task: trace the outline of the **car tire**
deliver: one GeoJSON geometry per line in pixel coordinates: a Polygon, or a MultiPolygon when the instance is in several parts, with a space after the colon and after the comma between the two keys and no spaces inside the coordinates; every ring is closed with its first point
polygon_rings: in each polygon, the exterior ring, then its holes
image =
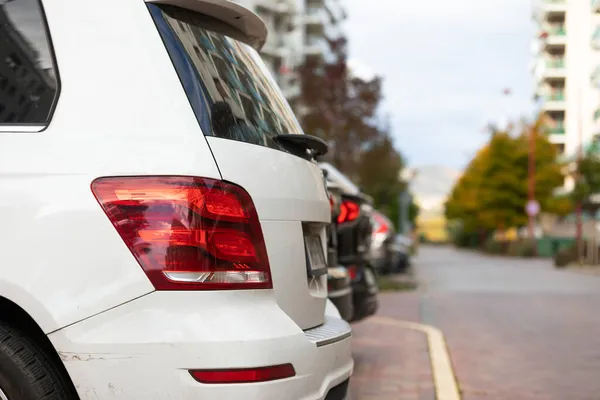
{"type": "Polygon", "coordinates": [[[5,324],[0,322],[0,399],[5,400],[71,400],[77,397],[71,384],[65,379],[64,374],[47,354],[32,340],[17,330],[5,324]]]}

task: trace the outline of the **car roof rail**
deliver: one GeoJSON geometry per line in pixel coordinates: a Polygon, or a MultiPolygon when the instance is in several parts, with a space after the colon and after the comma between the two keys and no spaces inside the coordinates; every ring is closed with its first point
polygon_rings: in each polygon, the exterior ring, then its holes
{"type": "Polygon", "coordinates": [[[146,0],[147,3],[172,5],[200,13],[214,18],[239,30],[244,36],[244,42],[251,46],[258,51],[262,48],[266,40],[268,32],[266,25],[260,17],[250,10],[238,4],[228,0],[146,0]]]}

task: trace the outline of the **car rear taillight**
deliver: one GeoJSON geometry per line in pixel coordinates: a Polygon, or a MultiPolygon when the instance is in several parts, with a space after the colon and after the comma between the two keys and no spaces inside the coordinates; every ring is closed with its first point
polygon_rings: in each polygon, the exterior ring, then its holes
{"type": "Polygon", "coordinates": [[[340,213],[337,220],[338,223],[350,222],[356,220],[360,213],[360,206],[359,204],[349,200],[346,200],[341,203],[340,208],[340,213]]]}
{"type": "Polygon", "coordinates": [[[374,234],[379,234],[388,232],[390,228],[386,220],[382,216],[378,214],[374,214],[374,220],[375,218],[377,228],[374,230],[374,234]]]}
{"type": "Polygon", "coordinates": [[[353,281],[354,281],[357,275],[357,267],[353,265],[347,268],[348,270],[349,276],[352,282],[353,281]]]}
{"type": "Polygon", "coordinates": [[[295,370],[292,364],[283,364],[274,366],[243,369],[221,370],[191,370],[190,373],[195,380],[201,383],[208,384],[222,384],[251,383],[264,382],[288,378],[295,376],[295,370]]]}
{"type": "Polygon", "coordinates": [[[238,289],[267,289],[272,287],[269,265],[263,235],[254,205],[248,193],[238,186],[218,180],[190,177],[109,177],[96,179],[92,184],[92,191],[108,217],[127,246],[137,260],[156,290],[215,290],[238,289]]]}

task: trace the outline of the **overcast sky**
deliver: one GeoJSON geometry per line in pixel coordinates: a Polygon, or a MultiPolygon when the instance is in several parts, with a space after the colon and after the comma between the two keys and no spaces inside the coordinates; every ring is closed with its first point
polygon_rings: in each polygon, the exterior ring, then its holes
{"type": "Polygon", "coordinates": [[[534,29],[531,19],[532,8],[530,0],[345,0],[348,7],[349,19],[347,25],[350,49],[350,64],[364,74],[374,73],[384,77],[385,111],[391,113],[396,145],[413,165],[442,165],[455,168],[462,168],[486,139],[483,129],[488,122],[504,122],[508,116],[515,118],[532,116],[532,80],[529,70],[531,58],[531,41],[534,29]],[[502,93],[505,87],[512,88],[512,95],[506,98],[502,93]]]}

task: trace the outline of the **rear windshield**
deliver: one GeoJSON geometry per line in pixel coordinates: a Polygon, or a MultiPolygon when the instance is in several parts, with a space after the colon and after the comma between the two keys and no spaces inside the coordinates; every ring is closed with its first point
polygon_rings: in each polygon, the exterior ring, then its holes
{"type": "Polygon", "coordinates": [[[241,33],[230,26],[204,15],[177,7],[164,5],[149,5],[149,8],[186,92],[204,134],[280,149],[272,137],[282,134],[303,134],[301,129],[293,113],[257,52],[251,47],[236,39],[241,33]]]}

